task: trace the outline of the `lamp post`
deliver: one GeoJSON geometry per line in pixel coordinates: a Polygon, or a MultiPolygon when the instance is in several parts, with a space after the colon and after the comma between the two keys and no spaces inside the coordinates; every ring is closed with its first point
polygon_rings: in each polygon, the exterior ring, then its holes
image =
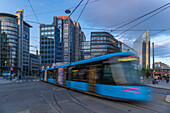
{"type": "Polygon", "coordinates": [[[11,63],[10,76],[10,80],[12,80],[12,51],[11,46],[10,44],[11,56],[11,63]]]}

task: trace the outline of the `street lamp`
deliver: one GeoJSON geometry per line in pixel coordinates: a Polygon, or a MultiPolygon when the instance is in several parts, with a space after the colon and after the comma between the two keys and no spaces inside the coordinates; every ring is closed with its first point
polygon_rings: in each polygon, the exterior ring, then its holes
{"type": "Polygon", "coordinates": [[[72,12],[68,9],[66,9],[65,12],[66,14],[70,14],[72,12]]]}

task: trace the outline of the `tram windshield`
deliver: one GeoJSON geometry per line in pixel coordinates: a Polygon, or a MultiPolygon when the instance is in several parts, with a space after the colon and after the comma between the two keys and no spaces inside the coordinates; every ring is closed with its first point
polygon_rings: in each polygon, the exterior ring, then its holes
{"type": "Polygon", "coordinates": [[[125,58],[116,58],[116,59],[114,58],[108,59],[112,61],[118,60],[116,61],[118,62],[110,63],[110,65],[112,76],[114,80],[115,84],[120,85],[124,85],[126,84],[131,85],[138,84],[140,83],[140,79],[139,74],[140,74],[137,68],[138,67],[137,62],[137,58],[132,58],[127,60],[126,56],[125,58]]]}

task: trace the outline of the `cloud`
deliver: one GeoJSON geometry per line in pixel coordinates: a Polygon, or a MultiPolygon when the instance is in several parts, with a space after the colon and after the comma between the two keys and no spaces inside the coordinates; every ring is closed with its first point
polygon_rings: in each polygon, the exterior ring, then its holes
{"type": "Polygon", "coordinates": [[[159,43],[156,43],[155,46],[154,51],[155,49],[155,56],[162,58],[169,57],[170,57],[170,40],[167,41],[159,43]]]}
{"type": "MultiPolygon", "coordinates": [[[[130,19],[133,19],[149,12],[167,3],[167,1],[159,0],[102,0],[90,5],[88,5],[81,19],[83,23],[87,23],[89,26],[94,27],[99,27],[103,28],[117,24],[130,19]]],[[[170,10],[170,9],[168,9],[148,20],[133,29],[136,29],[160,29],[167,28],[167,26],[170,26],[169,20],[170,19],[166,17],[170,17],[170,13],[168,13],[170,10]]],[[[126,38],[130,39],[128,40],[134,39],[140,36],[144,31],[136,32],[137,31],[133,32],[132,31],[126,33],[126,38]]],[[[120,29],[126,29],[130,27],[136,23],[132,24],[120,29]]],[[[113,26],[112,29],[116,28],[121,25],[120,23],[118,26],[113,26]]],[[[121,32],[114,32],[112,33],[118,34],[121,32]]],[[[150,32],[151,34],[157,32],[150,32]]]]}

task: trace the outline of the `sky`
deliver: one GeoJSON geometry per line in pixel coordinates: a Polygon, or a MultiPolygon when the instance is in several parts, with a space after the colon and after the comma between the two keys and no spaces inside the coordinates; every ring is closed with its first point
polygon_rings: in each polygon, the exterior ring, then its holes
{"type": "MultiPolygon", "coordinates": [[[[90,37],[90,32],[95,31],[105,31],[109,32],[126,23],[157,8],[166,4],[170,2],[170,0],[89,0],[90,3],[88,4],[79,20],[81,27],[86,36],[89,41],[90,37]]],[[[149,18],[152,14],[145,17],[118,30],[125,30],[131,27],[141,21],[145,19],[150,18],[149,19],[140,24],[130,30],[135,30],[133,31],[129,31],[119,35],[123,31],[115,31],[111,32],[114,37],[133,48],[133,41],[143,34],[145,30],[149,30],[150,40],[151,44],[153,41],[155,44],[155,61],[160,61],[169,65],[170,67],[170,28],[170,13],[170,7],[157,14],[149,18]],[[159,31],[165,29],[165,31],[158,33],[159,31]],[[158,31],[152,31],[156,29],[158,31]]],[[[31,3],[40,23],[45,24],[51,24],[54,16],[69,16],[65,12],[66,9],[70,9],[72,12],[73,8],[82,0],[30,0],[31,3]]],[[[14,14],[19,9],[24,9],[24,20],[34,27],[31,29],[30,44],[35,47],[31,47],[31,52],[35,53],[35,49],[39,49],[39,34],[40,36],[39,24],[30,22],[31,21],[38,22],[29,4],[28,0],[1,0],[0,7],[0,12],[14,14]]],[[[71,17],[72,21],[76,21],[78,17],[84,6],[82,5],[75,11],[71,17]]],[[[87,0],[84,0],[82,4],[85,4],[87,0]]],[[[151,55],[151,66],[152,64],[152,54],[151,55]]],[[[151,52],[152,53],[152,49],[151,52]]]]}

